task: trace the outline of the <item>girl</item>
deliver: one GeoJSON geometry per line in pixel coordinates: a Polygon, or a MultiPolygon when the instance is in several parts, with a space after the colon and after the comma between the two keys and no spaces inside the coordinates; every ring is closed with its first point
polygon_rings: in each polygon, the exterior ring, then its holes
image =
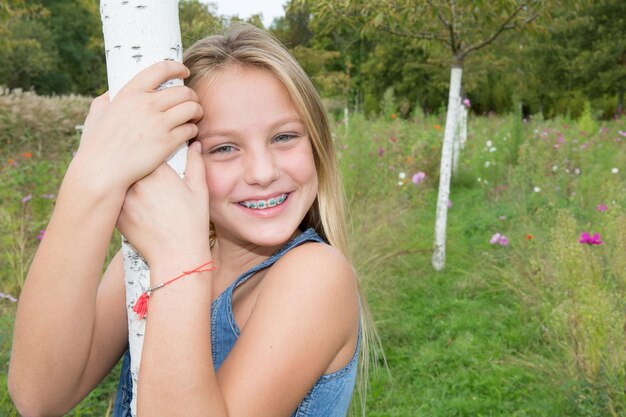
{"type": "MultiPolygon", "coordinates": [[[[80,147],[66,174],[47,232],[33,261],[18,307],[9,376],[9,390],[19,411],[26,416],[63,415],[92,390],[126,352],[128,335],[122,260],[118,252],[100,279],[106,250],[115,225],[138,250],[150,266],[152,287],[183,275],[150,295],[136,405],[140,416],[345,416],[352,396],[359,352],[364,350],[370,321],[347,252],[343,197],[328,123],[320,99],[308,78],[288,52],[265,31],[241,24],[222,36],[212,36],[198,42],[186,52],[184,64],[163,61],[139,73],[110,103],[106,95],[94,100],[86,120],[80,147]],[[186,175],[183,181],[162,161],[181,144],[191,139],[186,175]],[[161,82],[177,77],[186,78],[186,86],[156,91],[161,82]]],[[[126,353],[113,415],[130,416],[131,391],[126,353]]]]}

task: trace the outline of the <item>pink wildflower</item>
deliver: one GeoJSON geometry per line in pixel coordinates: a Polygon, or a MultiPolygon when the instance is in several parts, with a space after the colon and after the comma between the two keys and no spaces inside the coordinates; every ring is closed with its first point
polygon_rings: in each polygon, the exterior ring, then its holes
{"type": "Polygon", "coordinates": [[[618,134],[624,137],[626,137],[626,131],[618,130],[618,134]]]}
{"type": "Polygon", "coordinates": [[[463,104],[466,108],[470,108],[471,107],[471,103],[469,99],[467,98],[466,98],[463,100],[463,104]]]}
{"type": "Polygon", "coordinates": [[[587,232],[583,232],[579,240],[579,243],[583,244],[594,245],[599,245],[603,243],[600,238],[600,234],[596,233],[592,236],[587,232]]]}
{"type": "Polygon", "coordinates": [[[384,148],[380,147],[378,150],[378,153],[379,157],[383,157],[385,151],[384,148]]]}
{"type": "Polygon", "coordinates": [[[420,171],[420,172],[415,173],[412,178],[412,182],[416,185],[418,185],[426,178],[426,174],[425,173],[420,171]]]}
{"type": "Polygon", "coordinates": [[[451,200],[448,200],[447,207],[448,208],[452,208],[452,204],[453,205],[451,200]]]}
{"type": "Polygon", "coordinates": [[[29,202],[32,198],[32,194],[27,194],[29,195],[24,196],[21,201],[23,203],[25,203],[29,202]]]}
{"type": "Polygon", "coordinates": [[[500,233],[495,233],[491,238],[489,242],[489,243],[493,245],[498,244],[502,246],[508,246],[509,242],[508,238],[504,235],[500,233]]]}
{"type": "Polygon", "coordinates": [[[36,238],[40,241],[42,240],[45,234],[45,229],[41,229],[37,237],[36,238]]]}
{"type": "Polygon", "coordinates": [[[596,208],[597,211],[602,212],[606,212],[608,209],[607,205],[603,203],[600,203],[596,208]]]}

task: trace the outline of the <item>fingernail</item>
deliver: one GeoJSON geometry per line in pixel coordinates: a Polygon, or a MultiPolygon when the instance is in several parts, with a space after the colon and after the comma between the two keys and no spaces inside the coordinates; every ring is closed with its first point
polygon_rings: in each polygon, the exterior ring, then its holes
{"type": "Polygon", "coordinates": [[[195,151],[200,152],[202,151],[202,147],[200,142],[197,141],[192,144],[192,147],[193,145],[195,151]]]}

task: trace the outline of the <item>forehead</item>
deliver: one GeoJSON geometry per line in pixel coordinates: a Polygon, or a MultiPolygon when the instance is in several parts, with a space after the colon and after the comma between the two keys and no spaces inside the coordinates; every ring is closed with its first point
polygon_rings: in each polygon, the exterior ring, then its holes
{"type": "Polygon", "coordinates": [[[262,118],[271,117],[278,113],[291,113],[297,116],[298,112],[291,98],[287,89],[279,79],[268,70],[254,67],[239,65],[232,65],[216,71],[204,79],[199,81],[195,89],[197,91],[206,116],[212,117],[229,118],[234,115],[262,118]]]}

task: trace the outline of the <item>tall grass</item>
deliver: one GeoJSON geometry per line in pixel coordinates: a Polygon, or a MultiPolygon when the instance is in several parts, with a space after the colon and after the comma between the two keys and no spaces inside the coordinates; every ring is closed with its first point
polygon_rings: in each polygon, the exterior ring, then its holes
{"type": "MultiPolygon", "coordinates": [[[[352,114],[349,125],[337,122],[334,134],[350,209],[352,251],[382,337],[390,372],[372,373],[367,416],[614,416],[626,414],[624,336],[626,249],[626,123],[623,118],[600,124],[587,112],[578,120],[558,119],[521,121],[519,113],[503,117],[473,117],[469,119],[468,145],[461,155],[459,174],[453,178],[448,223],[447,268],[436,274],[430,266],[443,120],[418,113],[406,120],[387,112],[378,119],[352,114]],[[580,244],[582,232],[600,233],[602,245],[580,244]],[[488,243],[496,232],[507,237],[508,245],[488,243]],[[426,176],[415,185],[412,178],[419,171],[426,176]]],[[[0,245],[0,292],[18,297],[29,264],[51,211],[62,174],[79,142],[75,126],[82,123],[90,100],[80,97],[44,98],[29,94],[0,94],[0,245]]],[[[17,415],[6,392],[6,374],[15,304],[0,296],[0,415],[17,415]]],[[[114,373],[69,415],[103,416],[109,414],[117,377],[114,373]]],[[[112,239],[111,252],[119,245],[119,238],[112,239]]],[[[390,97],[385,108],[395,109],[390,97]]]]}

